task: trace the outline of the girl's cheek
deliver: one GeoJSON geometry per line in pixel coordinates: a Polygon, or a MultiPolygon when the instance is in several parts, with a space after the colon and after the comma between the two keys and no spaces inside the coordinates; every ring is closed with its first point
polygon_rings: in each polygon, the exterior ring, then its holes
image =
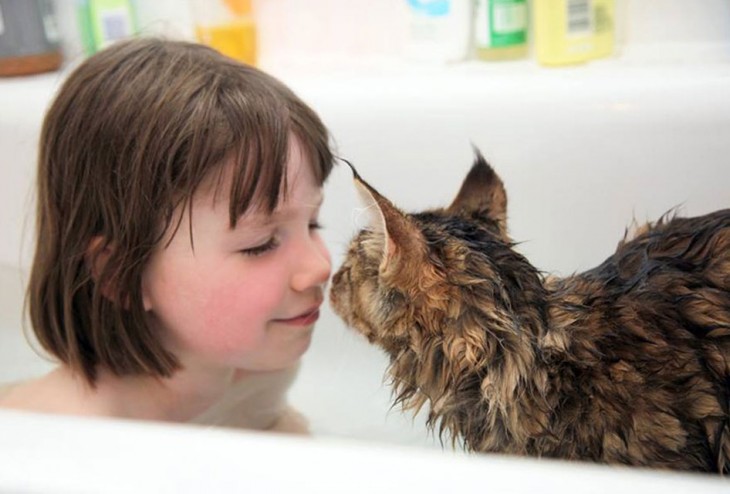
{"type": "Polygon", "coordinates": [[[248,272],[238,274],[232,273],[213,287],[209,288],[204,309],[207,322],[215,327],[232,325],[240,327],[243,323],[259,324],[273,318],[273,314],[282,296],[281,291],[276,273],[264,273],[248,272]]]}
{"type": "Polygon", "coordinates": [[[254,347],[259,339],[261,331],[256,329],[262,327],[265,323],[262,318],[257,318],[250,308],[256,304],[245,303],[246,294],[229,291],[223,291],[206,298],[200,310],[200,326],[190,338],[195,341],[194,345],[200,350],[206,352],[224,352],[249,349],[254,347]]]}

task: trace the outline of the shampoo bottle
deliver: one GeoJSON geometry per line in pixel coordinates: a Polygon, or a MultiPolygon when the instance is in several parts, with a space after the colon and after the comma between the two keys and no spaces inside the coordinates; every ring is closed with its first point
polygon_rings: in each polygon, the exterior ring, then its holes
{"type": "Polygon", "coordinates": [[[614,0],[534,0],[535,52],[539,63],[550,66],[581,63],[593,59],[610,56],[614,49],[614,0]]]}
{"type": "Polygon", "coordinates": [[[251,65],[256,65],[258,56],[256,23],[254,18],[251,0],[195,0],[192,4],[196,35],[199,42],[214,48],[223,54],[232,58],[251,65]]]}
{"type": "Polygon", "coordinates": [[[115,41],[130,37],[137,32],[134,6],[131,0],[77,0],[77,12],[81,35],[81,40],[87,54],[91,54],[107,46],[115,41]]]}
{"type": "Polygon", "coordinates": [[[405,46],[405,55],[407,59],[423,61],[444,62],[457,61],[466,58],[469,42],[471,10],[471,0],[405,0],[407,27],[407,40],[405,46]]]}
{"type": "Polygon", "coordinates": [[[0,0],[0,77],[26,75],[56,70],[60,67],[62,59],[59,47],[59,38],[55,14],[53,10],[53,6],[49,0],[0,0]]]}
{"type": "Polygon", "coordinates": [[[528,17],[526,0],[476,0],[474,16],[474,43],[477,58],[484,60],[506,60],[522,58],[526,57],[528,52],[527,37],[528,17]]]}

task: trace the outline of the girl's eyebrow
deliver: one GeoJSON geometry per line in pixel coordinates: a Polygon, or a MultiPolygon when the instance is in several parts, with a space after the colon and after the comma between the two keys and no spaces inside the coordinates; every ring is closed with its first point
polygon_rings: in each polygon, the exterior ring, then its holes
{"type": "Polygon", "coordinates": [[[317,210],[316,209],[320,208],[323,202],[323,196],[320,192],[312,203],[307,203],[303,202],[295,204],[289,204],[282,209],[275,210],[268,218],[268,222],[274,222],[284,220],[296,215],[299,210],[304,208],[317,210]]]}
{"type": "Polygon", "coordinates": [[[324,193],[319,192],[312,203],[299,203],[296,205],[289,205],[282,209],[277,209],[269,215],[255,212],[250,214],[244,214],[239,219],[239,223],[244,223],[247,228],[265,228],[271,224],[285,220],[295,215],[299,209],[295,206],[301,206],[313,209],[320,209],[324,199],[324,193]]]}

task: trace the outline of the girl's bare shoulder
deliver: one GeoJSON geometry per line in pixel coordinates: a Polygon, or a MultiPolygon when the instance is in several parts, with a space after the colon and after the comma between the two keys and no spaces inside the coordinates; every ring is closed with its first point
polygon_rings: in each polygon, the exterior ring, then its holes
{"type": "Polygon", "coordinates": [[[80,383],[70,377],[61,369],[57,369],[39,377],[0,385],[0,408],[20,410],[42,413],[84,415],[98,415],[99,411],[95,407],[94,403],[84,398],[85,391],[80,383]]]}

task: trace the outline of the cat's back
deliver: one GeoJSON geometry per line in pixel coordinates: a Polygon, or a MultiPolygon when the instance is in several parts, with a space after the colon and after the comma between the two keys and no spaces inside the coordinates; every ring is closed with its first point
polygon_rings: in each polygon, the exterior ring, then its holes
{"type": "Polygon", "coordinates": [[[683,468],[728,472],[730,463],[730,208],[699,217],[666,219],[639,229],[634,237],[623,239],[613,256],[594,269],[553,283],[553,292],[562,303],[553,318],[553,328],[562,328],[568,338],[563,386],[573,393],[564,408],[597,409],[591,419],[592,427],[620,431],[621,441],[605,441],[596,445],[597,455],[611,461],[675,465],[684,464],[683,468]],[[640,439],[639,429],[654,439],[649,443],[640,439]],[[634,454],[638,447],[645,448],[640,456],[634,454]],[[593,406],[585,405],[588,395],[593,406]]]}
{"type": "Polygon", "coordinates": [[[709,278],[710,282],[720,288],[730,289],[730,208],[702,216],[689,218],[674,218],[657,222],[638,229],[637,234],[634,238],[628,238],[621,242],[614,257],[616,265],[622,276],[639,276],[650,275],[662,268],[692,273],[709,278]]]}
{"type": "Polygon", "coordinates": [[[605,322],[606,337],[616,348],[651,355],[659,349],[666,349],[662,356],[677,363],[683,360],[676,357],[682,353],[696,355],[708,372],[726,392],[730,393],[730,208],[697,217],[664,219],[640,228],[632,239],[627,237],[619,243],[616,253],[595,269],[581,276],[593,290],[591,305],[605,322]]]}
{"type": "Polygon", "coordinates": [[[633,234],[628,234],[619,244],[615,253],[598,267],[581,275],[587,280],[604,284],[606,294],[615,296],[649,294],[656,291],[655,296],[665,292],[679,296],[698,289],[719,290],[727,295],[730,290],[730,208],[698,217],[662,219],[656,223],[637,228],[633,234]]]}
{"type": "Polygon", "coordinates": [[[698,217],[664,219],[638,229],[635,236],[622,240],[614,254],[598,267],[575,277],[564,286],[564,291],[578,293],[583,303],[603,322],[593,321],[595,326],[600,326],[610,334],[631,333],[628,343],[635,338],[644,339],[653,344],[669,340],[676,345],[695,345],[692,340],[712,339],[712,348],[719,348],[725,361],[721,374],[730,377],[730,208],[698,217]]]}

